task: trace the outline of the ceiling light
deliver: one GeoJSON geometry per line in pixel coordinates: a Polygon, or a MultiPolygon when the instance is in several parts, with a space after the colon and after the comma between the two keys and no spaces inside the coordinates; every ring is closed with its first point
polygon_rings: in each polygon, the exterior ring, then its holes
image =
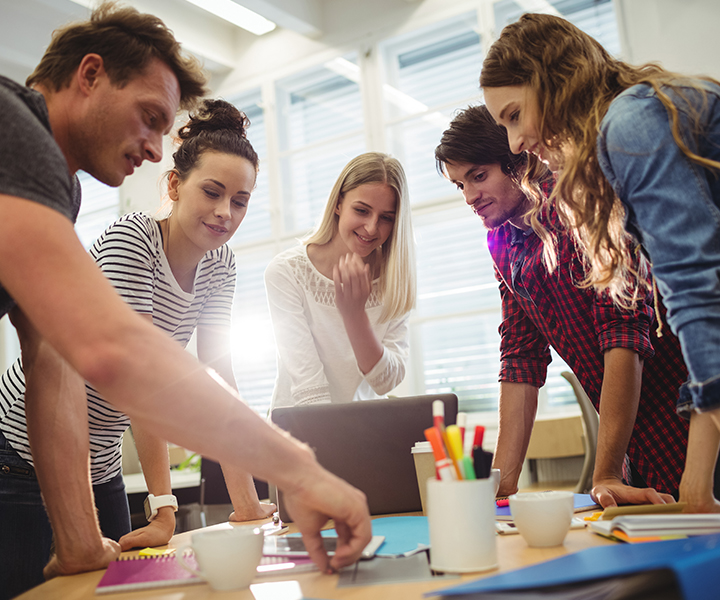
{"type": "Polygon", "coordinates": [[[232,0],[186,0],[189,2],[256,35],[261,35],[276,29],[276,24],[256,13],[238,4],[232,0]]]}

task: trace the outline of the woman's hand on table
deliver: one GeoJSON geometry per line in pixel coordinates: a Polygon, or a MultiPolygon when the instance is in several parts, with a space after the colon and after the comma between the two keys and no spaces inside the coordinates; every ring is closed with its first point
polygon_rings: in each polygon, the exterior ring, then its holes
{"type": "Polygon", "coordinates": [[[244,506],[240,509],[236,509],[229,515],[229,521],[234,522],[240,522],[264,519],[272,516],[277,509],[276,504],[261,502],[248,506],[244,506]]]}
{"type": "Polygon", "coordinates": [[[156,517],[146,526],[133,531],[120,538],[119,542],[122,551],[126,551],[138,547],[144,548],[166,545],[174,534],[176,521],[174,512],[171,507],[164,507],[159,509],[156,517]]]}

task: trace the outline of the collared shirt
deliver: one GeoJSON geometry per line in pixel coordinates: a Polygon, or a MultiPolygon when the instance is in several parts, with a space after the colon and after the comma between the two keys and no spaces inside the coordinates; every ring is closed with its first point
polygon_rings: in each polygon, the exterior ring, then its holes
{"type": "Polygon", "coordinates": [[[658,339],[650,330],[654,317],[651,296],[640,303],[634,312],[617,308],[607,293],[600,294],[579,285],[584,279],[584,268],[572,237],[564,232],[557,215],[551,208],[543,225],[556,232],[557,268],[550,274],[544,263],[542,240],[531,230],[524,232],[508,222],[488,233],[488,245],[494,262],[502,300],[500,381],[524,383],[540,388],[545,382],[551,345],[577,376],[594,405],[598,410],[604,370],[604,352],[618,346],[634,350],[644,361],[641,395],[637,417],[627,453],[634,466],[649,486],[670,494],[677,491],[685,460],[688,425],[675,412],[679,386],[688,378],[677,338],[668,332],[658,339]]]}

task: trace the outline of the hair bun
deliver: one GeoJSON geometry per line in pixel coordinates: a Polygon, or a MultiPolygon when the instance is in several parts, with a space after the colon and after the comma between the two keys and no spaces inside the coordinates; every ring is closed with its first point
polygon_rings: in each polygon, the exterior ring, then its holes
{"type": "Polygon", "coordinates": [[[246,137],[246,131],[250,124],[248,117],[233,105],[223,100],[212,100],[206,99],[190,114],[188,122],[178,130],[178,137],[183,141],[200,135],[204,132],[221,131],[233,132],[242,137],[246,137]]]}

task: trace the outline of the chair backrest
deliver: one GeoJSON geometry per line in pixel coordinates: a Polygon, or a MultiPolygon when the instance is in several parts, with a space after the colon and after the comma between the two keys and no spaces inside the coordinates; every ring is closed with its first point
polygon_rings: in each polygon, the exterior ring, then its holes
{"type": "Polygon", "coordinates": [[[574,373],[565,371],[560,374],[571,384],[582,413],[583,420],[585,455],[585,459],[581,476],[575,491],[578,493],[587,493],[592,487],[592,481],[596,452],[599,424],[599,417],[597,411],[590,400],[587,394],[574,373]]]}
{"type": "MultiPolygon", "coordinates": [[[[206,457],[202,457],[201,464],[201,495],[200,502],[201,506],[207,505],[226,504],[230,504],[231,500],[226,485],[220,464],[217,462],[206,457]]],[[[267,483],[257,480],[253,480],[260,500],[268,498],[268,490],[267,483]]]]}

